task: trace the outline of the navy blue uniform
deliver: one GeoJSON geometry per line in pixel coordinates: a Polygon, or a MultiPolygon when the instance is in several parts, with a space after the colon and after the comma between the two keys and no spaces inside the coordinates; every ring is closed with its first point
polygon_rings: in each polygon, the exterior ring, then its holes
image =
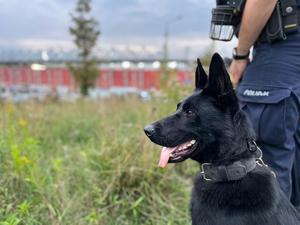
{"type": "MultiPolygon", "coordinates": [[[[254,49],[253,60],[244,73],[243,79],[237,91],[241,104],[242,109],[248,114],[256,132],[257,136],[257,141],[264,153],[264,161],[273,169],[277,176],[280,185],[282,189],[291,200],[294,205],[300,206],[300,196],[299,192],[300,186],[300,128],[299,124],[300,96],[300,29],[298,34],[290,35],[287,40],[271,44],[266,43],[262,44],[257,44],[254,49]]],[[[300,7],[300,0],[297,1],[300,7]]]]}

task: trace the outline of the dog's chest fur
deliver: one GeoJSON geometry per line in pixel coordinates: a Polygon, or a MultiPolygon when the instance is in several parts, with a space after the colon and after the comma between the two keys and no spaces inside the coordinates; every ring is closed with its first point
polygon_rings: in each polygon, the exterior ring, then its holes
{"type": "Polygon", "coordinates": [[[297,214],[294,209],[290,207],[290,204],[278,188],[274,177],[267,169],[261,168],[257,168],[240,181],[236,181],[223,183],[212,183],[204,180],[200,174],[195,180],[191,203],[191,209],[193,225],[252,225],[256,224],[289,225],[293,225],[300,224],[298,220],[296,220],[297,214]]]}

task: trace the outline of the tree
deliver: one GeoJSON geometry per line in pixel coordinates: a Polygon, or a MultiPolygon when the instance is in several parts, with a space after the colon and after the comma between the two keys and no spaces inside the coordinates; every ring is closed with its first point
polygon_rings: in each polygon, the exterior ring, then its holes
{"type": "Polygon", "coordinates": [[[93,48],[96,46],[98,38],[100,34],[98,27],[98,22],[90,15],[91,9],[91,0],[78,0],[76,8],[74,13],[71,13],[72,25],[69,29],[70,34],[74,37],[74,42],[77,47],[78,51],[79,62],[75,64],[68,64],[69,69],[73,76],[77,84],[79,85],[81,94],[85,96],[88,94],[88,89],[94,86],[95,82],[99,75],[99,70],[97,65],[97,61],[92,55],[93,48]]]}

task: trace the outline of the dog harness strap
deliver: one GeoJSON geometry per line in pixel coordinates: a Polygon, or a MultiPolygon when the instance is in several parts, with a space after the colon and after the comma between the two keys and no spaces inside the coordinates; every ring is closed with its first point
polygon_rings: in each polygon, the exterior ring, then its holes
{"type": "Polygon", "coordinates": [[[207,164],[207,163],[202,164],[202,171],[204,179],[209,181],[218,182],[222,182],[239,180],[246,176],[247,174],[256,168],[256,158],[251,158],[237,161],[229,165],[225,166],[223,165],[219,166],[215,166],[211,164],[207,164]]]}

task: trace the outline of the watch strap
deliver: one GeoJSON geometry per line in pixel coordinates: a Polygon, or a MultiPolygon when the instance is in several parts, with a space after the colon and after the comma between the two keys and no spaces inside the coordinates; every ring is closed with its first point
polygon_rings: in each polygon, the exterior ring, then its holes
{"type": "Polygon", "coordinates": [[[245,55],[241,55],[237,53],[237,48],[234,48],[233,51],[233,59],[238,60],[245,60],[249,58],[250,52],[250,51],[246,54],[245,55]]]}

